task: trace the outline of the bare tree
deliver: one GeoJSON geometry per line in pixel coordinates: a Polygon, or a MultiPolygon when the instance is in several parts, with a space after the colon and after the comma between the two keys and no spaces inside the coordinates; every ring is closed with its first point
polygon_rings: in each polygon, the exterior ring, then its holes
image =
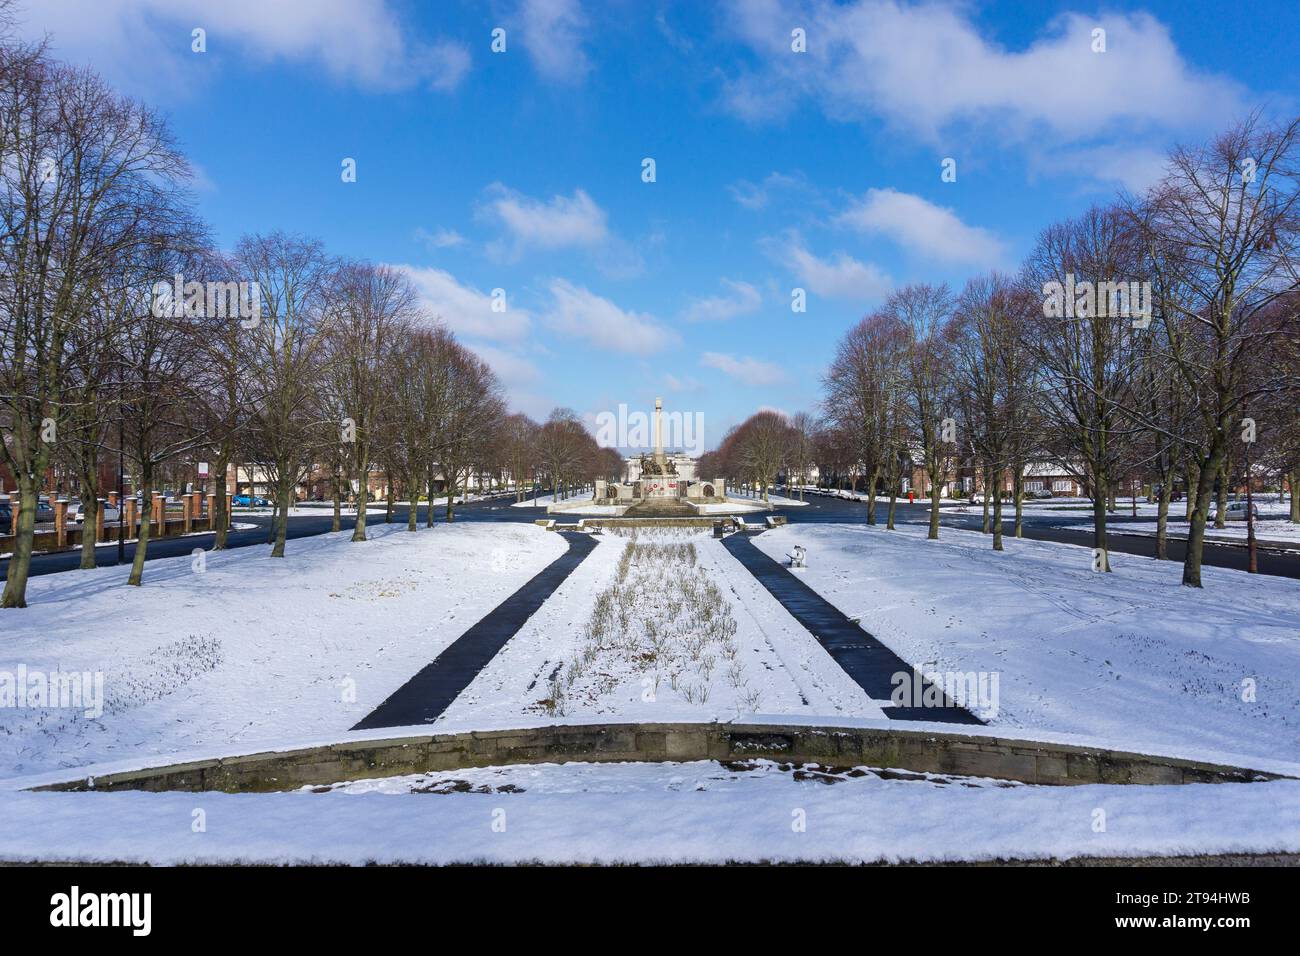
{"type": "Polygon", "coordinates": [[[909,430],[913,440],[919,447],[923,465],[929,479],[931,504],[928,538],[938,539],[941,490],[952,449],[945,420],[952,418],[955,407],[951,391],[951,362],[942,330],[953,309],[952,296],[946,285],[909,285],[891,293],[882,310],[905,331],[901,385],[909,430]]]}
{"type": "MultiPolygon", "coordinates": [[[[343,411],[343,416],[325,429],[326,441],[333,443],[333,432],[337,429],[337,444],[350,451],[349,470],[359,478],[357,512],[352,541],[366,541],[367,477],[379,434],[378,424],[382,406],[396,384],[391,365],[395,346],[406,341],[404,333],[418,318],[417,295],[407,275],[389,267],[350,262],[339,265],[331,277],[326,292],[326,378],[330,380],[329,391],[343,411]]],[[[419,481],[409,487],[418,495],[419,481]]]]}
{"type": "Polygon", "coordinates": [[[18,483],[20,503],[15,522],[16,540],[0,607],[24,607],[40,479],[52,459],[58,434],[77,404],[70,394],[70,333],[93,310],[97,295],[143,243],[152,242],[185,196],[180,189],[189,171],[165,124],[146,108],[109,90],[93,73],[52,64],[38,47],[0,47],[0,205],[0,453],[18,483]]]}
{"type": "Polygon", "coordinates": [[[266,469],[276,490],[272,557],[284,557],[288,514],[297,484],[308,473],[320,435],[320,422],[312,415],[317,391],[321,388],[328,330],[325,297],[330,268],[318,241],[279,232],[242,238],[233,256],[241,269],[258,285],[260,317],[246,339],[256,394],[249,424],[251,442],[260,467],[266,469]]]}
{"type": "Polygon", "coordinates": [[[1108,291],[1115,284],[1136,280],[1140,261],[1137,235],[1118,208],[1093,208],[1077,219],[1051,226],[1041,234],[1023,270],[1027,295],[1041,290],[1043,308],[1027,325],[1024,341],[1043,370],[1043,405],[1058,455],[1064,467],[1081,470],[1092,495],[1094,520],[1094,558],[1099,570],[1110,571],[1106,533],[1107,497],[1127,458],[1139,430],[1121,408],[1134,402],[1139,381],[1135,376],[1139,337],[1132,318],[1108,291]]]}
{"type": "MultiPolygon", "coordinates": [[[[1300,120],[1272,128],[1253,116],[1206,147],[1176,149],[1170,158],[1170,172],[1151,192],[1137,217],[1157,284],[1176,293],[1162,298],[1161,346],[1176,373],[1188,406],[1184,429],[1168,435],[1184,445],[1196,469],[1189,534],[1182,584],[1200,587],[1205,523],[1217,482],[1225,496],[1231,455],[1240,438],[1252,437],[1245,412],[1264,397],[1279,392],[1295,393],[1300,385],[1295,373],[1252,377],[1252,356],[1265,354],[1296,334],[1297,320],[1294,291],[1300,283],[1300,208],[1300,170],[1296,167],[1300,120]]],[[[1144,423],[1159,430],[1162,424],[1148,420],[1144,423]]],[[[1143,416],[1141,406],[1127,410],[1143,416]]]]}

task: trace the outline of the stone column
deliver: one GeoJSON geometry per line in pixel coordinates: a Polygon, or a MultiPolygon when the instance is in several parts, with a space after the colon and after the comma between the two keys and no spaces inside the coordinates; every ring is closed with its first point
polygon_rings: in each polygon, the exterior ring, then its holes
{"type": "Polygon", "coordinates": [[[655,457],[657,461],[662,457],[663,452],[662,437],[662,400],[656,397],[655,406],[654,437],[655,443],[655,457]]]}
{"type": "Polygon", "coordinates": [[[137,506],[137,500],[133,495],[125,497],[121,520],[125,521],[125,537],[129,539],[135,537],[136,514],[137,506]]]}
{"type": "Polygon", "coordinates": [[[110,505],[116,507],[118,503],[117,497],[117,491],[109,491],[107,499],[110,505]]]}
{"type": "Polygon", "coordinates": [[[188,534],[192,529],[192,496],[187,494],[182,496],[183,522],[183,533],[188,534]]]}
{"type": "Polygon", "coordinates": [[[56,546],[60,548],[65,547],[67,542],[67,527],[66,527],[68,504],[68,499],[60,498],[54,502],[56,541],[56,546]]]}
{"type": "Polygon", "coordinates": [[[155,492],[152,503],[151,514],[151,519],[156,530],[157,535],[161,537],[166,535],[165,520],[165,507],[164,498],[161,493],[155,492]]]}
{"type": "Polygon", "coordinates": [[[216,530],[215,523],[215,514],[216,516],[215,502],[216,496],[214,492],[207,495],[207,502],[208,514],[207,525],[209,530],[216,530]]]}
{"type": "MultiPolygon", "coordinates": [[[[96,543],[105,540],[104,526],[105,517],[105,505],[106,503],[104,499],[98,499],[98,507],[96,511],[94,533],[96,543]]],[[[86,528],[83,522],[83,536],[86,532],[86,528]]]]}

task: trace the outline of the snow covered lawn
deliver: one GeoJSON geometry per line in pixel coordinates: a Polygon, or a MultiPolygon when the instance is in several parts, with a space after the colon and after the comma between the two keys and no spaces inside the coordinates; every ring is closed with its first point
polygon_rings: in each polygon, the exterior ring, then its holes
{"type": "Polygon", "coordinates": [[[565,550],[564,538],[527,524],[443,524],[411,534],[401,525],[379,525],[369,528],[370,542],[352,544],[349,531],[290,541],[285,560],[272,560],[262,545],[203,555],[202,567],[190,557],[149,561],[140,590],[124,585],[128,569],[111,567],[34,577],[28,585],[28,609],[0,611],[0,674],[62,671],[103,672],[103,716],[88,719],[80,708],[0,706],[0,777],[129,757],[164,756],[182,751],[220,752],[256,742],[343,732],[381,702],[487,612],[565,550]]]}
{"type": "MultiPolygon", "coordinates": [[[[1286,517],[1276,517],[1261,509],[1260,519],[1254,522],[1257,542],[1283,545],[1300,549],[1300,524],[1293,523],[1286,517]]],[[[1211,522],[1206,525],[1206,539],[1212,541],[1245,542],[1247,538],[1247,527],[1245,521],[1228,521],[1223,528],[1215,528],[1211,522]]],[[[1116,523],[1108,525],[1108,533],[1154,537],[1157,532],[1157,521],[1116,523]]],[[[1168,522],[1167,533],[1171,539],[1186,539],[1190,530],[1189,522],[1171,518],[1168,522]]]]}
{"type": "Polygon", "coordinates": [[[605,717],[649,721],[732,719],[741,714],[881,717],[881,711],[773,597],[710,535],[685,529],[639,530],[634,540],[655,549],[634,555],[619,588],[619,566],[631,538],[609,534],[448,709],[436,725],[476,721],[536,722],[547,717],[605,717]],[[679,584],[690,580],[703,607],[713,611],[711,625],[692,620],[692,599],[679,584]],[[604,620],[592,627],[604,594],[604,620]],[[689,544],[694,557],[683,556],[689,544]]]}
{"type": "Polygon", "coordinates": [[[939,541],[926,541],[924,527],[904,526],[893,532],[861,525],[792,525],[757,535],[755,545],[779,560],[796,542],[808,548],[808,568],[800,573],[808,584],[905,659],[927,672],[998,674],[1001,698],[991,726],[1009,730],[1066,732],[1109,741],[1123,748],[1195,756],[1211,753],[1300,759],[1300,583],[1293,580],[1206,567],[1203,591],[1180,587],[1181,564],[1121,554],[1111,554],[1112,574],[1092,572],[1090,550],[1055,543],[1005,538],[1006,552],[991,552],[989,536],[945,527],[939,541]]]}
{"type": "Polygon", "coordinates": [[[703,761],[672,764],[571,764],[481,769],[346,785],[332,792],[255,794],[195,793],[0,793],[0,860],[98,860],[174,864],[190,862],[343,863],[583,862],[875,861],[1300,852],[1300,781],[1216,785],[1035,787],[959,778],[904,779],[793,768],[764,761],[729,766],[703,761]],[[203,810],[204,832],[193,831],[196,810],[203,810]]]}

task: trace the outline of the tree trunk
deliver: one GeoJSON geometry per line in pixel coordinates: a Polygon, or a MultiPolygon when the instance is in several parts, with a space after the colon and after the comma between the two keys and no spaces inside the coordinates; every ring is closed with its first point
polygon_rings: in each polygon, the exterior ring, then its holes
{"type": "Polygon", "coordinates": [[[287,517],[290,506],[290,500],[292,493],[292,479],[288,477],[282,477],[278,483],[277,494],[279,514],[278,520],[275,524],[275,541],[270,557],[283,558],[285,554],[285,547],[287,536],[287,517]]]}
{"type": "MultiPolygon", "coordinates": [[[[353,534],[350,540],[355,542],[368,540],[366,535],[369,495],[368,472],[358,484],[356,518],[354,524],[353,534]]],[[[391,520],[392,499],[391,484],[390,480],[389,485],[389,520],[391,520]]]]}
{"type": "Polygon", "coordinates": [[[213,477],[213,491],[214,495],[211,516],[214,530],[213,551],[226,550],[228,539],[229,515],[227,493],[227,475],[230,459],[229,455],[219,456],[214,464],[213,477]]]}
{"type": "Polygon", "coordinates": [[[1096,570],[1111,572],[1107,547],[1107,508],[1106,485],[1098,480],[1093,499],[1094,523],[1094,562],[1100,562],[1096,566],[1096,570]]]}
{"type": "Polygon", "coordinates": [[[1185,520],[1190,522],[1195,504],[1195,489],[1199,487],[1199,466],[1194,462],[1189,462],[1185,476],[1185,520]]]}
{"type": "Polygon", "coordinates": [[[127,583],[132,586],[141,586],[147,547],[150,538],[152,523],[153,479],[150,465],[143,465],[142,470],[142,502],[139,531],[135,547],[131,571],[127,583]]]}
{"type": "MultiPolygon", "coordinates": [[[[1000,487],[993,491],[994,498],[993,505],[993,551],[1003,551],[1002,509],[1002,499],[1000,487]]],[[[986,492],[986,504],[989,497],[986,492]]]]}
{"type": "Polygon", "coordinates": [[[891,484],[887,522],[887,530],[895,530],[895,518],[897,498],[897,483],[891,484]]]}
{"type": "MultiPolygon", "coordinates": [[[[453,474],[445,471],[445,475],[447,483],[447,494],[446,498],[445,519],[446,523],[451,523],[454,519],[453,507],[456,487],[456,480],[453,474]]],[[[553,489],[553,496],[556,494],[558,489],[553,489]]]]}
{"type": "Polygon", "coordinates": [[[83,521],[82,528],[80,569],[87,570],[96,568],[96,538],[97,516],[99,504],[96,487],[85,480],[83,475],[80,498],[83,521]]]}
{"type": "Polygon", "coordinates": [[[931,507],[928,535],[928,539],[937,540],[939,536],[940,498],[941,491],[936,469],[929,471],[929,477],[931,485],[930,491],[931,507]]]}
{"type": "Polygon", "coordinates": [[[341,530],[342,494],[342,486],[340,476],[336,470],[332,477],[332,521],[331,530],[336,533],[341,530]]]}
{"type": "MultiPolygon", "coordinates": [[[[1194,506],[1192,512],[1182,579],[1182,585],[1201,588],[1201,573],[1206,517],[1214,491],[1214,481],[1223,458],[1225,440],[1220,433],[1213,441],[1208,461],[1200,468],[1194,506]]],[[[1189,487],[1189,499],[1192,492],[1189,487]]]]}
{"type": "Polygon", "coordinates": [[[1290,505],[1289,518],[1292,523],[1300,523],[1300,499],[1297,499],[1296,493],[1297,483],[1300,478],[1300,472],[1293,472],[1289,475],[1288,482],[1290,493],[1290,505]]]}
{"type": "Polygon", "coordinates": [[[14,531],[15,535],[14,550],[8,564],[6,583],[3,595],[0,599],[0,608],[26,608],[25,593],[34,543],[34,529],[37,499],[39,492],[36,480],[19,474],[17,480],[20,498],[18,511],[14,514],[14,531]]]}
{"type": "Polygon", "coordinates": [[[419,481],[413,476],[409,482],[409,489],[410,503],[408,517],[407,530],[410,532],[416,532],[418,528],[419,481]]]}

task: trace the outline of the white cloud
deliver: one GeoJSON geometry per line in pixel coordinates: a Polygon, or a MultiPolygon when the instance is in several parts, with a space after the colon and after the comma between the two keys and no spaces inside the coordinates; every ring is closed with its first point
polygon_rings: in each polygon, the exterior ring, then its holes
{"type": "Polygon", "coordinates": [[[91,66],[128,91],[156,95],[158,90],[188,90],[206,76],[209,64],[226,62],[236,50],[258,62],[284,61],[320,67],[335,80],[378,90],[403,89],[418,85],[441,90],[454,89],[471,65],[467,46],[448,39],[415,40],[389,0],[192,0],[42,0],[26,4],[21,14],[23,33],[29,37],[52,34],[55,55],[68,61],[91,66]],[[206,31],[207,53],[191,52],[191,30],[198,26],[206,31]]]}
{"type": "Polygon", "coordinates": [[[883,235],[914,252],[945,261],[981,265],[994,265],[1002,262],[1005,252],[1002,242],[988,230],[966,225],[951,209],[933,204],[919,196],[890,189],[871,189],[837,218],[837,222],[865,232],[883,235]]]}
{"type": "Polygon", "coordinates": [[[643,354],[657,351],[680,342],[680,337],[671,329],[661,324],[648,314],[625,311],[611,301],[557,277],[548,286],[554,302],[544,318],[548,326],[563,334],[578,337],[601,349],[632,354],[643,354]]]}
{"type": "Polygon", "coordinates": [[[483,215],[503,225],[518,247],[555,248],[593,247],[609,239],[606,213],[583,189],[576,189],[572,197],[557,195],[546,201],[531,198],[495,183],[488,191],[493,196],[481,210],[483,215]]]}
{"type": "Polygon", "coordinates": [[[430,232],[422,227],[417,227],[414,234],[416,239],[430,249],[434,250],[455,247],[465,244],[466,240],[458,231],[445,228],[438,228],[435,232],[430,232]]]}
{"type": "Polygon", "coordinates": [[[536,384],[542,380],[541,372],[537,365],[526,357],[493,346],[480,343],[466,343],[466,347],[470,349],[492,368],[507,389],[512,391],[519,386],[536,384]]]}
{"type": "Polygon", "coordinates": [[[784,370],[778,365],[751,357],[712,352],[704,352],[700,358],[700,365],[713,368],[730,377],[752,386],[768,386],[780,383],[786,379],[784,370]]]}
{"type": "Polygon", "coordinates": [[[804,286],[816,294],[832,298],[860,301],[879,299],[888,293],[893,285],[891,278],[874,264],[862,262],[843,252],[838,252],[828,259],[820,258],[808,250],[796,234],[790,232],[782,240],[768,238],[762,243],[771,257],[787,266],[804,286]]]}
{"type": "Polygon", "coordinates": [[[1128,143],[1071,150],[1059,150],[1034,160],[1031,169],[1035,174],[1067,172],[1079,176],[1108,191],[1118,186],[1137,194],[1142,193],[1155,184],[1168,172],[1168,156],[1164,152],[1149,148],[1134,147],[1128,143]]]}
{"type": "Polygon", "coordinates": [[[514,306],[506,295],[506,312],[493,312],[491,294],[460,283],[453,275],[441,269],[406,265],[394,265],[409,276],[416,287],[426,308],[457,334],[499,341],[520,342],[526,335],[530,326],[530,313],[514,306]]]}
{"type": "Polygon", "coordinates": [[[723,278],[721,283],[731,290],[731,294],[694,299],[685,309],[682,316],[688,322],[724,321],[757,311],[763,299],[758,289],[749,283],[723,278]]]}
{"type": "Polygon", "coordinates": [[[1147,128],[1176,129],[1221,126],[1240,112],[1242,89],[1230,79],[1194,70],[1183,58],[1164,25],[1147,13],[1062,14],[1024,50],[1009,50],[981,35],[968,5],[894,0],[860,0],[848,3],[806,0],[796,7],[773,0],[731,0],[728,11],[728,28],[758,55],[758,69],[731,78],[724,94],[733,111],[756,122],[787,113],[804,97],[815,99],[832,118],[847,120],[881,117],[933,139],[954,123],[991,122],[1001,137],[1025,141],[1041,128],[1075,141],[1118,135],[1132,137],[1147,128]],[[807,53],[792,55],[789,44],[792,23],[807,30],[807,53]],[[1092,30],[1106,29],[1107,52],[1092,52],[1092,30]]]}
{"type": "Polygon", "coordinates": [[[590,70],[591,65],[582,47],[587,21],[576,0],[522,0],[515,17],[521,41],[539,74],[547,80],[563,83],[575,83],[581,81],[590,70]]]}
{"type": "Polygon", "coordinates": [[[767,176],[758,184],[743,179],[727,186],[735,201],[744,208],[755,211],[765,208],[775,192],[785,190],[806,189],[808,184],[802,177],[789,175],[774,171],[767,176]]]}
{"type": "Polygon", "coordinates": [[[690,377],[681,378],[671,373],[665,373],[663,377],[664,383],[668,389],[674,392],[687,392],[699,390],[699,382],[690,377]]]}

